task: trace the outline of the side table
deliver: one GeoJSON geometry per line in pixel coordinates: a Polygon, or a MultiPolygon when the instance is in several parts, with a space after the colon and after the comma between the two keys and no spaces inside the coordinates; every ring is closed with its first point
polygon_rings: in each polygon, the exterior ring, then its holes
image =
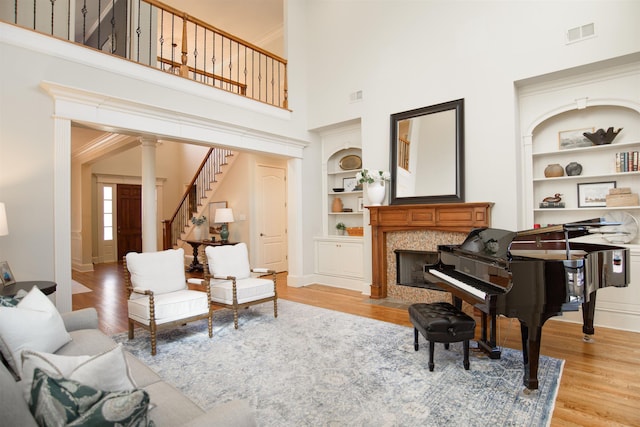
{"type": "Polygon", "coordinates": [[[19,290],[24,290],[28,292],[34,287],[32,286],[36,286],[46,295],[50,295],[56,292],[57,284],[51,281],[18,281],[10,285],[6,286],[1,289],[1,296],[13,296],[17,294],[19,290]]]}

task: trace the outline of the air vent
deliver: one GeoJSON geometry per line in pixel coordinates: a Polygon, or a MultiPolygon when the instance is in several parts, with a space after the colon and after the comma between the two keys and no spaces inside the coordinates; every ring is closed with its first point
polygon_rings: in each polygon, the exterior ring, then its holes
{"type": "Polygon", "coordinates": [[[363,93],[362,90],[358,90],[360,91],[352,92],[350,95],[350,102],[356,102],[361,101],[363,97],[363,93]]]}
{"type": "Polygon", "coordinates": [[[584,40],[590,38],[595,37],[595,27],[594,23],[590,23],[584,25],[567,30],[566,35],[566,43],[568,44],[573,43],[584,40]]]}

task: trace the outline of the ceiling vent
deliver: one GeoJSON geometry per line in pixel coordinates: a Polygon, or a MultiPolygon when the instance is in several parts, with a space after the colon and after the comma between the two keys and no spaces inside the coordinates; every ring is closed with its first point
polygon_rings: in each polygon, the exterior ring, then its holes
{"type": "Polygon", "coordinates": [[[566,35],[566,43],[569,44],[595,37],[595,26],[593,22],[588,24],[584,25],[567,30],[566,35]]]}

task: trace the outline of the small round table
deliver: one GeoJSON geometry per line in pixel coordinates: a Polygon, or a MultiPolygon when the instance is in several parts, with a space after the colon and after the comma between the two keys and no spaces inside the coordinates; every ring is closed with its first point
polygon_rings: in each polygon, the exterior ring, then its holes
{"type": "Polygon", "coordinates": [[[1,296],[13,296],[17,294],[19,290],[24,290],[28,292],[34,287],[32,286],[36,286],[46,295],[50,295],[56,291],[57,283],[50,281],[18,281],[10,285],[6,286],[1,289],[1,296]]]}

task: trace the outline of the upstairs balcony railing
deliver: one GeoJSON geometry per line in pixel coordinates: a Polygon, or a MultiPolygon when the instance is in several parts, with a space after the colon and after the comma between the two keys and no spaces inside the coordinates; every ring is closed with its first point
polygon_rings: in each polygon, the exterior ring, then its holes
{"type": "Polygon", "coordinates": [[[155,0],[16,0],[0,2],[0,20],[78,43],[220,89],[285,109],[288,109],[287,61],[280,57],[170,6],[155,0]]]}

